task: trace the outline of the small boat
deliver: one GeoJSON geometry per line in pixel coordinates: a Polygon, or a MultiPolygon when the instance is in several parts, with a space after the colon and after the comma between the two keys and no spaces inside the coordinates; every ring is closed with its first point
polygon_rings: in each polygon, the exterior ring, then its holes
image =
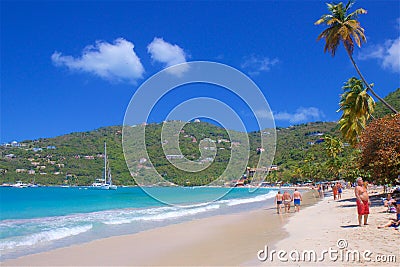
{"type": "Polygon", "coordinates": [[[104,158],[104,177],[100,179],[101,178],[96,179],[96,180],[93,184],[92,182],[91,188],[95,189],[108,190],[116,190],[117,188],[117,186],[112,184],[112,181],[111,170],[108,165],[107,155],[107,151],[106,142],[104,144],[104,149],[105,153],[104,158]]]}
{"type": "Polygon", "coordinates": [[[21,181],[17,181],[16,183],[12,185],[12,187],[19,188],[24,188],[28,187],[28,184],[24,183],[21,181]]]}

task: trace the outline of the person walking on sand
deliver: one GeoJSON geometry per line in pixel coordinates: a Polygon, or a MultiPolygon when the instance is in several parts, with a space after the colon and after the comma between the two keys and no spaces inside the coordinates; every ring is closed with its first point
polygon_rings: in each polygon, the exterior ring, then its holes
{"type": "Polygon", "coordinates": [[[295,209],[296,209],[298,213],[300,209],[300,203],[302,200],[302,196],[300,192],[295,189],[294,193],[293,194],[293,198],[295,209]]]}
{"type": "Polygon", "coordinates": [[[288,212],[290,212],[290,208],[292,199],[290,193],[289,195],[288,191],[285,191],[283,195],[283,201],[285,209],[285,213],[288,212]]]}
{"type": "Polygon", "coordinates": [[[342,190],[342,186],[340,182],[339,183],[338,181],[337,186],[338,196],[337,194],[338,199],[341,199],[342,190]]]}
{"type": "Polygon", "coordinates": [[[320,183],[319,185],[318,183],[317,189],[319,197],[322,198],[323,196],[323,188],[320,183]]]}
{"type": "Polygon", "coordinates": [[[363,179],[359,176],[356,181],[357,182],[357,186],[355,188],[355,194],[357,206],[358,218],[359,226],[361,226],[362,217],[364,216],[364,225],[367,225],[368,216],[369,212],[369,204],[370,206],[369,198],[367,190],[363,185],[363,179]]]}
{"type": "Polygon", "coordinates": [[[283,196],[279,190],[278,193],[276,195],[275,199],[277,207],[277,213],[280,214],[281,212],[281,206],[283,202],[283,196]]]}
{"type": "Polygon", "coordinates": [[[338,189],[336,184],[333,184],[332,189],[334,200],[336,200],[337,199],[338,189]]]}

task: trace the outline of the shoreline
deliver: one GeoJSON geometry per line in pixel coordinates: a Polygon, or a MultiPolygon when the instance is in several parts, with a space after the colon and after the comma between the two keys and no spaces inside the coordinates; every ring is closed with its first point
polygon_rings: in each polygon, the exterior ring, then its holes
{"type": "MultiPolygon", "coordinates": [[[[263,248],[266,243],[276,242],[288,236],[283,227],[288,218],[292,217],[293,213],[276,215],[275,205],[262,207],[262,209],[209,217],[170,225],[141,232],[134,234],[95,240],[87,243],[74,245],[45,252],[23,256],[15,259],[6,260],[0,264],[4,266],[21,265],[35,265],[39,266],[52,265],[122,265],[126,266],[141,265],[236,265],[256,259],[257,251],[263,248]],[[99,255],[97,251],[108,251],[99,255]],[[94,253],[98,257],[92,257],[94,253]]],[[[303,206],[313,205],[316,200],[311,190],[304,193],[305,202],[303,206]]]]}

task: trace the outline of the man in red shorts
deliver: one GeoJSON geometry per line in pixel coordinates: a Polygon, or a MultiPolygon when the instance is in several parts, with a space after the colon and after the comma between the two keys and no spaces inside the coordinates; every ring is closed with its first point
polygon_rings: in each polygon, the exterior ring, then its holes
{"type": "Polygon", "coordinates": [[[357,185],[355,188],[355,194],[357,206],[359,227],[360,225],[361,227],[362,216],[364,216],[364,225],[367,225],[368,216],[369,212],[369,204],[370,204],[368,195],[367,190],[363,185],[363,181],[361,177],[358,177],[356,181],[357,181],[357,185]]]}

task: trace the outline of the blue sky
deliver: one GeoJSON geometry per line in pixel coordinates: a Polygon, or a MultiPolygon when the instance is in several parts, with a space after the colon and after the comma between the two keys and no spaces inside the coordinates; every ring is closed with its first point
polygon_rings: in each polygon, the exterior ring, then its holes
{"type": "MultiPolygon", "coordinates": [[[[336,112],[343,82],[356,74],[342,46],[334,57],[323,53],[324,41],[317,42],[316,38],[325,27],[312,25],[323,14],[328,13],[324,1],[156,2],[116,1],[48,1],[1,1],[1,129],[0,142],[51,137],[71,132],[92,130],[103,126],[122,125],[125,111],[130,100],[139,86],[150,77],[167,66],[179,63],[202,60],[219,62],[234,67],[248,75],[260,88],[274,113],[276,125],[285,126],[312,121],[336,121],[340,115],[336,112]]],[[[355,48],[354,57],[368,81],[375,84],[376,92],[383,97],[400,86],[400,1],[357,1],[354,8],[364,7],[369,13],[359,17],[368,41],[361,49],[355,48]]],[[[151,121],[162,121],[170,108],[191,97],[214,97],[233,107],[243,118],[248,130],[255,130],[256,126],[250,116],[245,115],[250,112],[240,101],[214,86],[193,86],[166,97],[157,107],[160,112],[154,112],[151,121]]]]}

